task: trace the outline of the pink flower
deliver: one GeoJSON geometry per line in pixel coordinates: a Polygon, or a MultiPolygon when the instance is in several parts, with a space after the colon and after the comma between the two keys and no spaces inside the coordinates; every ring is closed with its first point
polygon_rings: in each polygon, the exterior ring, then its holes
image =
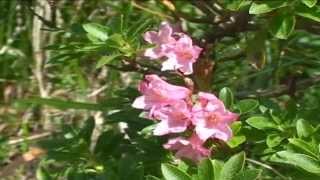
{"type": "Polygon", "coordinates": [[[181,158],[187,158],[193,160],[194,162],[198,162],[202,159],[209,156],[210,154],[210,150],[202,146],[203,142],[204,141],[201,141],[197,135],[193,134],[188,140],[180,137],[172,139],[169,140],[164,146],[165,149],[168,149],[176,151],[176,157],[181,158]]]}
{"type": "Polygon", "coordinates": [[[222,101],[212,94],[208,93],[201,92],[198,94],[199,102],[193,107],[192,111],[193,115],[192,122],[195,126],[195,130],[197,134],[201,140],[205,141],[209,138],[216,138],[225,141],[229,140],[232,136],[232,131],[229,126],[232,122],[238,119],[238,115],[227,110],[224,105],[222,101]]]}
{"type": "Polygon", "coordinates": [[[151,59],[157,59],[163,57],[167,53],[168,49],[168,45],[175,42],[175,40],[172,36],[173,30],[171,26],[166,22],[161,23],[161,24],[158,32],[153,31],[149,31],[144,34],[144,40],[151,44],[157,45],[153,48],[149,48],[146,50],[144,54],[145,56],[150,58],[151,59]]]}
{"type": "Polygon", "coordinates": [[[191,95],[191,91],[187,88],[170,84],[161,79],[159,76],[155,75],[146,75],[145,77],[145,81],[141,82],[139,86],[139,91],[144,95],[135,99],[135,100],[132,105],[135,108],[141,109],[150,110],[150,116],[152,116],[154,111],[158,109],[167,105],[175,104],[177,101],[186,99],[187,98],[191,95]]]}
{"type": "Polygon", "coordinates": [[[162,64],[162,71],[169,70],[179,70],[184,74],[188,75],[193,73],[193,68],[192,66],[199,56],[202,50],[203,49],[193,44],[192,39],[187,35],[183,33],[173,33],[173,27],[169,24],[167,22],[163,22],[160,27],[159,32],[149,31],[145,33],[144,38],[148,43],[156,45],[154,48],[149,48],[145,51],[144,55],[151,59],[168,58],[162,64]]]}
{"type": "Polygon", "coordinates": [[[193,63],[195,63],[200,54],[202,50],[203,49],[199,47],[192,44],[192,39],[188,36],[185,34],[181,33],[179,38],[175,43],[170,45],[171,47],[165,55],[168,59],[162,63],[162,71],[169,70],[174,70],[178,69],[179,70],[185,74],[188,75],[193,73],[193,63]]]}
{"type": "Polygon", "coordinates": [[[154,131],[154,135],[160,136],[163,135],[171,133],[179,133],[184,132],[187,128],[191,121],[191,113],[189,108],[186,102],[182,100],[181,100],[169,106],[166,106],[154,111],[153,116],[155,118],[161,121],[158,123],[154,131]]]}

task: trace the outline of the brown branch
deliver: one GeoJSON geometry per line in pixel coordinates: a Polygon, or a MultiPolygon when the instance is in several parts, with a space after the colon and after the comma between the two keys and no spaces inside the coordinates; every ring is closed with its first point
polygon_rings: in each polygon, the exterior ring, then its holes
{"type": "MultiPolygon", "coordinates": [[[[293,88],[289,85],[279,85],[279,86],[273,89],[264,90],[260,90],[253,92],[238,92],[236,96],[240,98],[253,97],[275,97],[280,96],[286,94],[290,94],[290,90],[293,88]]],[[[316,76],[311,78],[298,81],[295,84],[295,92],[299,92],[298,91],[304,90],[308,87],[310,87],[319,83],[320,83],[320,76],[316,76]]]]}

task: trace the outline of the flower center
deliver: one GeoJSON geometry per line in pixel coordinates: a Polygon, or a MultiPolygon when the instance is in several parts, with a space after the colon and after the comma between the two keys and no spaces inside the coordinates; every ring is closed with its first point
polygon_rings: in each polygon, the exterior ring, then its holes
{"type": "Polygon", "coordinates": [[[208,117],[208,121],[211,123],[215,124],[219,122],[219,120],[218,116],[214,113],[210,113],[208,117]]]}
{"type": "Polygon", "coordinates": [[[185,61],[191,60],[193,57],[192,53],[189,51],[185,49],[183,49],[178,53],[180,58],[181,59],[185,61]]]}

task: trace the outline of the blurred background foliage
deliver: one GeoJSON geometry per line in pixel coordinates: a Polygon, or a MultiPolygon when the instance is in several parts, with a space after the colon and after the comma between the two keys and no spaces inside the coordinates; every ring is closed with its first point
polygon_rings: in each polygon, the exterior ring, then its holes
{"type": "Polygon", "coordinates": [[[319,133],[320,87],[320,5],[317,0],[164,0],[135,1],[127,0],[1,0],[0,6],[0,109],[0,176],[5,179],[110,179],[114,180],[141,179],[216,179],[309,179],[314,180],[319,179],[320,171],[319,133]],[[183,83],[181,77],[174,72],[161,73],[158,62],[147,60],[141,56],[146,46],[141,36],[146,30],[156,29],[161,21],[170,21],[194,38],[194,42],[205,50],[195,68],[195,74],[191,77],[195,83],[195,89],[214,92],[227,102],[233,110],[241,113],[241,120],[233,125],[234,138],[226,144],[219,144],[215,146],[214,160],[206,160],[197,166],[187,161],[180,161],[172,164],[172,154],[163,150],[162,145],[166,138],[151,137],[152,121],[144,119],[140,111],[131,108],[130,104],[137,95],[136,84],[145,74],[154,73],[167,77],[169,81],[179,84],[183,83]]]}

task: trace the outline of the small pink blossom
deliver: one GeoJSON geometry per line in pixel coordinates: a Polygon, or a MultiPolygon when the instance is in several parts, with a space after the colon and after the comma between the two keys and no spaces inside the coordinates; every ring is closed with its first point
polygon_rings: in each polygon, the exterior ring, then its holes
{"type": "Polygon", "coordinates": [[[185,34],[180,33],[180,37],[175,43],[170,45],[171,47],[168,52],[164,55],[168,58],[167,60],[163,62],[161,71],[170,70],[174,70],[178,69],[185,74],[188,75],[193,73],[193,63],[195,63],[200,54],[202,50],[203,49],[195,45],[193,45],[192,40],[190,37],[185,34]]]}
{"type": "Polygon", "coordinates": [[[155,75],[146,75],[145,77],[145,81],[141,82],[139,86],[139,91],[144,95],[135,99],[135,100],[132,105],[135,108],[141,109],[150,110],[150,116],[152,116],[154,111],[159,108],[166,106],[166,105],[175,104],[177,101],[186,99],[187,98],[191,95],[191,91],[187,88],[170,84],[160,78],[159,76],[155,75]]]}
{"type": "Polygon", "coordinates": [[[163,22],[160,26],[159,31],[157,32],[153,31],[149,31],[144,34],[144,40],[151,44],[153,44],[156,46],[155,47],[147,49],[144,54],[145,56],[150,58],[151,59],[157,59],[163,57],[167,53],[168,49],[168,45],[175,42],[175,40],[172,36],[173,30],[171,26],[167,22],[163,22]]]}
{"type": "Polygon", "coordinates": [[[193,73],[193,64],[198,58],[202,50],[203,49],[193,44],[192,40],[187,34],[181,33],[173,32],[173,27],[169,24],[167,22],[163,22],[160,27],[159,32],[149,31],[144,34],[144,38],[148,43],[156,45],[155,47],[149,48],[145,51],[144,55],[152,59],[167,58],[162,64],[162,71],[169,70],[179,70],[184,74],[188,75],[193,73]]]}
{"type": "Polygon", "coordinates": [[[179,133],[184,132],[187,128],[191,121],[191,113],[189,108],[186,102],[182,100],[181,100],[169,106],[166,106],[154,111],[153,116],[155,119],[160,120],[160,123],[158,123],[154,131],[154,135],[160,136],[163,135],[171,133],[179,133]]]}
{"type": "Polygon", "coordinates": [[[209,138],[216,138],[225,141],[229,140],[232,136],[232,131],[229,126],[234,121],[238,119],[238,115],[227,110],[224,105],[222,101],[212,94],[208,93],[200,92],[198,95],[199,101],[193,108],[192,112],[193,114],[192,122],[195,127],[195,131],[201,140],[205,141],[209,138]]]}
{"type": "Polygon", "coordinates": [[[195,134],[193,134],[188,140],[183,138],[179,137],[172,139],[169,140],[164,146],[165,149],[168,149],[176,151],[176,157],[181,158],[187,158],[193,160],[194,162],[198,162],[202,159],[209,156],[210,154],[210,150],[204,147],[203,146],[203,141],[195,134]]]}

